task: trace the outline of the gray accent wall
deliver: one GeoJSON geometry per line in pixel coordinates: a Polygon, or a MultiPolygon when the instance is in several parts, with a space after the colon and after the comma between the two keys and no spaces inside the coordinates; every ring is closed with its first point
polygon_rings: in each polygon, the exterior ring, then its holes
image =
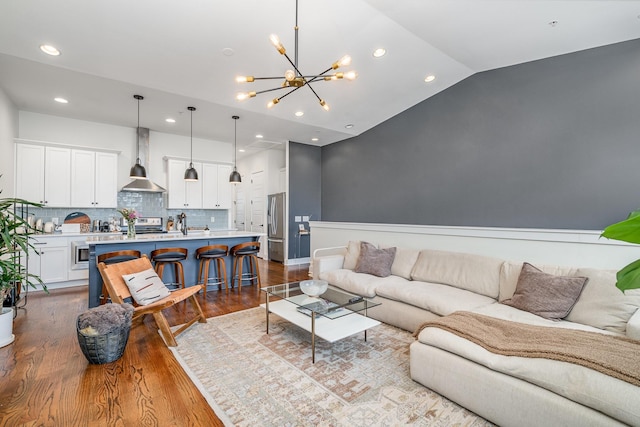
{"type": "MultiPolygon", "coordinates": [[[[294,221],[296,216],[310,216],[312,220],[321,220],[321,214],[321,148],[293,142],[289,142],[289,246],[288,255],[289,259],[310,257],[310,236],[298,236],[298,224],[294,221]]],[[[304,222],[305,228],[309,230],[309,222],[304,222]]]]}
{"type": "Polygon", "coordinates": [[[466,226],[483,226],[566,229],[600,229],[623,218],[640,204],[640,40],[626,42],[476,74],[357,137],[322,147],[322,220],[330,221],[466,226]]]}

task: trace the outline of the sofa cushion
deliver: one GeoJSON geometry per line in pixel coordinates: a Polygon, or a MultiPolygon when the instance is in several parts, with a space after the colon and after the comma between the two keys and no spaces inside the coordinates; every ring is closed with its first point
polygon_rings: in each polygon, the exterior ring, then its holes
{"type": "Polygon", "coordinates": [[[391,276],[384,278],[377,277],[369,274],[357,273],[351,270],[343,269],[339,269],[320,273],[320,279],[328,281],[332,285],[348,292],[367,297],[373,298],[376,294],[376,288],[381,281],[388,280],[398,279],[406,282],[406,280],[395,276],[391,276]]]}
{"type": "Polygon", "coordinates": [[[391,268],[391,272],[393,275],[401,277],[408,280],[411,280],[411,272],[418,258],[420,251],[416,249],[411,249],[397,247],[395,257],[391,268]]]}
{"type": "Polygon", "coordinates": [[[361,241],[348,241],[347,248],[344,260],[343,268],[351,270],[355,269],[358,259],[360,255],[361,241]]]}
{"type": "MultiPolygon", "coordinates": [[[[515,291],[520,273],[524,262],[519,262],[505,261],[501,268],[500,277],[500,282],[499,301],[511,298],[515,291]]],[[[546,273],[561,276],[576,276],[576,269],[572,267],[561,266],[557,265],[535,265],[540,270],[546,273]]]]}
{"type": "Polygon", "coordinates": [[[467,290],[496,299],[499,293],[500,270],[504,261],[496,258],[472,254],[432,250],[422,250],[411,273],[412,280],[445,284],[467,290]]]}
{"type": "Polygon", "coordinates": [[[374,275],[380,277],[386,277],[391,275],[391,267],[395,257],[396,251],[395,247],[390,248],[378,249],[370,243],[365,242],[361,242],[360,256],[359,257],[354,270],[357,273],[364,273],[374,275]]]}
{"type": "Polygon", "coordinates": [[[593,326],[598,328],[625,334],[627,322],[640,306],[640,289],[629,290],[624,293],[615,287],[616,279],[616,271],[610,270],[601,270],[586,268],[579,268],[576,275],[589,277],[589,279],[574,307],[566,318],[567,320],[593,326]]]}
{"type": "Polygon", "coordinates": [[[502,303],[523,310],[527,311],[545,318],[558,320],[567,316],[576,302],[588,278],[576,276],[558,276],[545,273],[528,263],[524,263],[513,298],[502,301],[502,303]]]}
{"type": "Polygon", "coordinates": [[[440,316],[444,316],[460,310],[471,310],[486,305],[496,303],[495,299],[455,287],[442,284],[417,281],[407,281],[404,283],[400,283],[393,281],[380,281],[376,288],[376,293],[382,297],[399,301],[427,310],[440,316]]]}

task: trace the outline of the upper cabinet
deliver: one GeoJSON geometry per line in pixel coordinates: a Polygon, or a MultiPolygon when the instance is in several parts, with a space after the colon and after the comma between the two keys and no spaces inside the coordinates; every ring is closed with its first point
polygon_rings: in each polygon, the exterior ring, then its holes
{"type": "Polygon", "coordinates": [[[193,162],[200,179],[194,182],[184,181],[184,174],[189,165],[189,161],[167,158],[168,183],[167,187],[168,195],[168,209],[230,209],[232,200],[231,185],[228,181],[232,166],[212,163],[193,162]]]}
{"type": "Polygon", "coordinates": [[[66,207],[70,206],[71,182],[71,149],[54,146],[16,144],[16,196],[29,201],[41,203],[47,207],[66,207]]]}
{"type": "Polygon", "coordinates": [[[202,169],[203,193],[203,208],[208,209],[230,209],[232,201],[232,189],[229,180],[229,176],[232,170],[231,166],[218,164],[208,164],[204,163],[202,169]]]}
{"type": "Polygon", "coordinates": [[[117,207],[117,152],[74,148],[55,144],[17,142],[16,147],[16,196],[31,201],[41,203],[47,207],[72,207],[113,208],[117,207]]]}
{"type": "Polygon", "coordinates": [[[85,150],[80,150],[72,149],[71,154],[71,207],[113,208],[117,208],[117,157],[116,153],[97,152],[85,150]]]}
{"type": "Polygon", "coordinates": [[[189,166],[189,161],[173,159],[168,159],[168,184],[167,188],[168,194],[168,209],[202,209],[202,163],[193,162],[194,167],[198,172],[200,180],[196,181],[184,181],[184,175],[185,171],[189,166]]]}

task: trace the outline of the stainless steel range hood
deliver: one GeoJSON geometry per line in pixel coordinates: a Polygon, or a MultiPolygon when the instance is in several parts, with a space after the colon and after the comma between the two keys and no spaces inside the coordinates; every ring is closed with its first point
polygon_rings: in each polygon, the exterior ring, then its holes
{"type": "MultiPolygon", "coordinates": [[[[166,189],[156,184],[149,179],[134,179],[133,181],[123,187],[120,191],[137,192],[151,192],[162,193],[166,192],[166,189]]],[[[149,128],[138,128],[138,140],[137,140],[139,156],[143,165],[146,165],[147,175],[149,174],[149,128]]]]}

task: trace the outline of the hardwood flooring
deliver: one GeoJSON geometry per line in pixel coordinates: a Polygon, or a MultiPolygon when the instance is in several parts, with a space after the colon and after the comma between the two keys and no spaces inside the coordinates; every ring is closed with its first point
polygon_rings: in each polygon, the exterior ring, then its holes
{"type": "MultiPolygon", "coordinates": [[[[118,361],[102,365],[90,365],[78,346],[75,325],[77,316],[87,309],[87,287],[77,287],[54,290],[48,295],[41,292],[28,293],[26,309],[20,309],[14,323],[15,342],[0,349],[0,426],[223,426],[220,421],[166,347],[151,316],[145,316],[144,320],[134,323],[124,355],[118,361]]],[[[264,297],[255,287],[244,286],[241,290],[222,291],[208,290],[206,298],[199,294],[201,306],[208,318],[257,306],[264,297]]],[[[286,267],[276,263],[259,260],[262,286],[307,279],[308,265],[286,267]]],[[[179,308],[165,310],[171,325],[181,323],[188,305],[183,303],[179,308]]]]}

